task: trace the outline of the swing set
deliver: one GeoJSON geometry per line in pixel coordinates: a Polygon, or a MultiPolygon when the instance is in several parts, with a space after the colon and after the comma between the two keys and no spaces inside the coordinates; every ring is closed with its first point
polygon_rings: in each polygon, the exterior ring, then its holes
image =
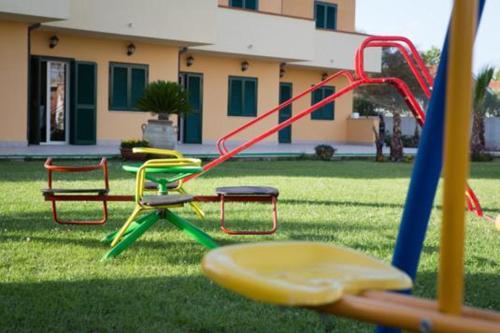
{"type": "MultiPolygon", "coordinates": [[[[445,131],[444,162],[444,191],[437,301],[418,298],[391,291],[405,291],[412,287],[412,274],[354,250],[327,244],[307,242],[269,242],[226,246],[209,252],[203,259],[202,268],[205,275],[225,288],[257,301],[287,306],[297,306],[395,328],[421,332],[500,332],[500,313],[463,306],[465,217],[463,192],[467,189],[466,181],[469,172],[468,139],[472,107],[472,53],[478,4],[477,0],[455,0],[449,34],[449,50],[446,41],[441,60],[436,86],[433,90],[433,99],[445,99],[445,109],[433,108],[437,103],[432,103],[427,114],[436,127],[444,126],[445,131]],[[447,117],[436,117],[437,113],[447,117]]],[[[417,156],[417,163],[431,153],[421,146],[417,156]]],[[[419,170],[414,171],[412,181],[419,177],[419,170]]],[[[381,327],[378,332],[387,332],[393,329],[381,327]]],[[[429,179],[435,193],[436,181],[429,179]]],[[[413,222],[427,226],[426,221],[419,220],[413,222]]],[[[418,182],[416,187],[425,187],[424,182],[418,182]]],[[[424,127],[423,138],[430,134],[424,127]]],[[[481,12],[485,4],[482,0],[479,7],[481,12]]]]}

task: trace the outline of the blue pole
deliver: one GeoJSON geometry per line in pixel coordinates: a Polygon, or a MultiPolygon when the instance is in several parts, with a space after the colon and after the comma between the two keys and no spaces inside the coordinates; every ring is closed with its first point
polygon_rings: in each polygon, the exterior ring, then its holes
{"type": "MultiPolygon", "coordinates": [[[[422,249],[442,167],[444,132],[445,102],[447,74],[449,28],[442,49],[437,75],[434,83],[432,96],[428,108],[413,172],[396,243],[392,263],[396,267],[402,270],[415,280],[422,249]]],[[[486,0],[480,0],[479,4],[477,25],[479,24],[486,0]]],[[[378,327],[376,332],[385,333],[400,332],[400,330],[382,327],[378,327]]]]}

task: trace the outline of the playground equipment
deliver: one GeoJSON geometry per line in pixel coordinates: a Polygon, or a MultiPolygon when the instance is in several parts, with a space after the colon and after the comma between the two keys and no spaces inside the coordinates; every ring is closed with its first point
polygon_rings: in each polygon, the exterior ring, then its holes
{"type": "MultiPolygon", "coordinates": [[[[137,191],[135,196],[110,194],[109,181],[109,174],[107,161],[104,157],[97,165],[77,166],[55,165],[50,157],[43,165],[48,173],[48,188],[42,190],[45,200],[50,201],[54,221],[61,224],[93,225],[106,223],[108,216],[108,202],[125,201],[137,201],[137,191]],[[97,220],[64,220],[59,217],[57,202],[67,202],[70,201],[77,201],[102,202],[102,217],[97,220]],[[54,188],[54,173],[74,173],[89,172],[102,170],[104,187],[95,189],[91,188],[54,188]]],[[[270,187],[254,186],[240,186],[236,187],[221,187],[216,189],[216,195],[200,195],[194,196],[187,202],[198,217],[204,219],[205,215],[198,202],[220,202],[220,222],[222,231],[231,235],[265,235],[275,233],[278,227],[277,200],[279,193],[278,189],[270,187]],[[225,206],[226,202],[245,202],[272,203],[272,227],[267,230],[232,230],[226,226],[225,217],[225,206]]],[[[173,177],[161,178],[155,176],[155,172],[146,172],[144,176],[147,181],[141,182],[144,191],[155,191],[160,195],[166,195],[171,192],[183,195],[189,195],[184,186],[184,180],[188,175],[181,173],[173,177]]],[[[142,153],[160,156],[166,164],[164,157],[170,157],[173,163],[184,159],[182,154],[173,150],[150,148],[133,148],[134,153],[142,153]]],[[[124,165],[123,169],[129,172],[136,173],[139,167],[138,165],[124,165]]],[[[198,165],[196,173],[203,171],[198,165]]]]}
{"type": "Polygon", "coordinates": [[[172,159],[153,159],[148,161],[137,167],[126,166],[127,171],[136,173],[135,203],[135,207],[132,213],[120,230],[105,237],[102,242],[111,243],[112,249],[106,253],[103,259],[108,259],[118,255],[135,241],[149,228],[162,218],[171,223],[207,248],[214,248],[218,246],[216,242],[208,235],[201,230],[171,211],[171,208],[180,207],[187,203],[192,202],[193,196],[184,193],[175,195],[164,193],[160,193],[156,195],[145,195],[145,181],[148,179],[163,186],[180,181],[188,175],[201,171],[201,161],[196,159],[176,158],[172,159]],[[150,213],[140,217],[138,216],[146,212],[150,213]]]}
{"type": "MultiPolygon", "coordinates": [[[[434,94],[446,94],[444,185],[443,219],[441,235],[438,302],[383,291],[409,289],[412,278],[398,269],[354,251],[325,244],[316,244],[307,242],[263,243],[229,246],[212,251],[203,258],[202,269],[206,275],[224,287],[256,300],[269,303],[292,306],[301,306],[320,311],[407,330],[425,332],[500,332],[500,313],[463,306],[463,263],[465,224],[464,193],[469,169],[468,154],[468,135],[472,105],[471,88],[472,50],[477,2],[473,0],[455,0],[450,31],[450,50],[443,49],[444,55],[449,57],[448,74],[445,67],[439,71],[438,78],[447,76],[447,88],[434,90],[434,94]]],[[[430,151],[420,148],[418,155],[427,155],[430,151]]],[[[428,221],[416,221],[426,226],[428,221]]],[[[437,124],[442,120],[435,117],[437,124]]],[[[446,60],[439,65],[446,66],[446,60]]],[[[416,184],[423,187],[428,184],[416,184]]]]}

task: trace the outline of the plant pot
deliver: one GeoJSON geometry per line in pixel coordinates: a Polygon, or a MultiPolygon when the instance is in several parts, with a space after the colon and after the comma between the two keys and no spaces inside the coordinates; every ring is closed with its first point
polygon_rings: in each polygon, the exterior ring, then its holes
{"type": "Polygon", "coordinates": [[[148,123],[142,125],[143,139],[148,141],[152,147],[161,148],[174,149],[176,145],[177,139],[177,134],[176,129],[171,121],[167,120],[148,120],[148,123]]]}
{"type": "Polygon", "coordinates": [[[121,155],[124,160],[135,161],[143,161],[147,160],[147,154],[143,153],[133,153],[132,148],[120,148],[120,151],[121,155]]]}

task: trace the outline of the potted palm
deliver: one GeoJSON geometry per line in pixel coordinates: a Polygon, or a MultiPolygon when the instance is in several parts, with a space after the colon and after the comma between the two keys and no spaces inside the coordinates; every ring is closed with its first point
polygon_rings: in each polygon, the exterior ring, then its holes
{"type": "Polygon", "coordinates": [[[138,101],[137,106],[141,111],[150,112],[159,118],[148,120],[148,123],[142,125],[143,135],[144,140],[148,140],[152,147],[163,148],[167,148],[171,149],[175,147],[177,139],[176,129],[169,117],[173,114],[181,115],[190,112],[192,108],[190,104],[187,92],[178,83],[159,80],[147,85],[142,96],[138,101]]]}

